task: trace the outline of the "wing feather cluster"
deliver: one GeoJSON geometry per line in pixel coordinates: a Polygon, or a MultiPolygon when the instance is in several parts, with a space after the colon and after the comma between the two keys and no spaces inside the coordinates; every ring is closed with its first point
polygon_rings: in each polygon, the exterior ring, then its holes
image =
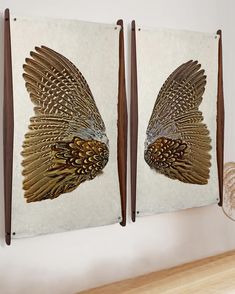
{"type": "Polygon", "coordinates": [[[209,179],[210,161],[211,140],[207,126],[203,122],[203,116],[199,108],[203,98],[202,96],[205,90],[206,82],[206,77],[204,71],[198,62],[190,60],[177,68],[168,78],[163,85],[157,97],[147,129],[146,133],[145,152],[145,159],[149,166],[159,172],[172,179],[176,179],[185,183],[198,184],[207,184],[209,179]]]}
{"type": "Polygon", "coordinates": [[[96,175],[100,173],[108,161],[109,154],[108,145],[108,140],[105,131],[105,126],[89,87],[81,72],[77,69],[75,65],[62,55],[47,47],[43,46],[35,48],[35,52],[31,52],[31,58],[27,58],[23,68],[26,88],[34,105],[35,117],[30,118],[29,130],[25,136],[22,153],[23,157],[22,165],[24,178],[23,185],[27,202],[40,201],[46,199],[53,199],[64,193],[72,191],[84,181],[93,179],[96,175]]]}

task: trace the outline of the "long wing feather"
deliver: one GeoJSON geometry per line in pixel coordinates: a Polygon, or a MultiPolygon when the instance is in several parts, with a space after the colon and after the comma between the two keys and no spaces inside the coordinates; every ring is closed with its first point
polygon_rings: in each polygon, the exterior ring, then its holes
{"type": "Polygon", "coordinates": [[[209,152],[211,148],[210,143],[211,141],[207,127],[203,122],[203,115],[199,110],[199,106],[202,101],[202,96],[205,90],[206,81],[206,77],[199,63],[191,60],[181,65],[171,74],[163,85],[157,97],[149,123],[146,131],[145,154],[145,159],[149,166],[159,172],[173,179],[177,179],[183,182],[195,184],[207,184],[209,178],[210,158],[209,152]]]}
{"type": "Polygon", "coordinates": [[[108,141],[105,131],[105,126],[95,102],[90,89],[85,79],[79,70],[66,58],[62,55],[49,48],[44,46],[35,48],[36,52],[31,52],[31,58],[26,58],[26,64],[23,65],[24,71],[23,78],[24,76],[26,88],[32,101],[35,105],[34,109],[36,116],[30,119],[29,130],[25,136],[22,154],[24,158],[22,162],[24,179],[23,186],[27,202],[39,201],[45,199],[52,199],[58,197],[60,194],[72,191],[84,181],[93,179],[103,169],[107,162],[109,154],[108,147],[108,141]]]}

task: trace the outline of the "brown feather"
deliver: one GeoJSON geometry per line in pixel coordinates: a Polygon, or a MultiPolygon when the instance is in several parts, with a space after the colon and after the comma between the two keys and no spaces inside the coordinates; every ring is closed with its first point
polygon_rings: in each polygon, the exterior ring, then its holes
{"type": "Polygon", "coordinates": [[[145,155],[145,160],[150,167],[172,179],[176,179],[186,183],[197,184],[207,184],[209,177],[210,161],[211,157],[209,153],[211,149],[209,133],[207,127],[203,122],[203,115],[199,110],[199,106],[202,101],[202,96],[205,90],[206,80],[206,76],[197,61],[190,61],[181,65],[171,74],[163,85],[157,97],[149,123],[146,132],[147,136],[146,141],[145,155]]]}
{"type": "Polygon", "coordinates": [[[26,58],[26,64],[23,64],[25,84],[31,99],[35,106],[34,110],[36,116],[30,119],[29,130],[25,135],[22,154],[23,158],[22,162],[24,179],[23,186],[27,202],[40,201],[46,199],[53,199],[64,193],[70,192],[87,180],[91,180],[96,177],[107,164],[109,155],[108,140],[105,131],[105,126],[97,107],[89,87],[85,79],[79,70],[66,58],[62,55],[49,48],[43,46],[35,48],[36,52],[31,52],[31,58],[26,58]]]}

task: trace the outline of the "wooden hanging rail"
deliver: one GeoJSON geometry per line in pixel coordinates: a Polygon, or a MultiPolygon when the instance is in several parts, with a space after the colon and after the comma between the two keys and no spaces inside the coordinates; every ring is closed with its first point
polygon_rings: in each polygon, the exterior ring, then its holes
{"type": "Polygon", "coordinates": [[[126,189],[127,167],[127,111],[126,96],[125,73],[125,66],[124,47],[124,43],[123,20],[118,20],[116,24],[121,26],[119,41],[119,78],[118,101],[118,167],[119,179],[121,199],[122,221],[119,223],[123,226],[127,225],[126,224],[126,189]]]}
{"type": "Polygon", "coordinates": [[[218,170],[219,188],[219,192],[220,200],[218,204],[220,206],[224,205],[223,204],[223,177],[224,155],[224,104],[223,83],[223,73],[222,52],[222,31],[218,29],[217,34],[221,38],[219,39],[218,52],[218,80],[217,101],[217,160],[218,170]]]}
{"type": "Polygon", "coordinates": [[[13,101],[12,74],[11,48],[10,25],[10,14],[9,9],[5,9],[4,28],[4,93],[3,112],[4,110],[3,119],[3,133],[4,155],[4,188],[5,210],[5,240],[7,245],[10,245],[11,241],[11,221],[12,199],[12,176],[13,154],[13,136],[14,124],[13,101]]]}
{"type": "Polygon", "coordinates": [[[131,137],[130,139],[131,157],[131,205],[132,217],[132,221],[135,222],[136,216],[136,188],[137,166],[137,156],[138,134],[138,96],[137,75],[137,71],[136,48],[136,28],[135,21],[132,21],[131,42],[131,103],[130,107],[131,117],[131,129],[130,133],[131,137]]]}

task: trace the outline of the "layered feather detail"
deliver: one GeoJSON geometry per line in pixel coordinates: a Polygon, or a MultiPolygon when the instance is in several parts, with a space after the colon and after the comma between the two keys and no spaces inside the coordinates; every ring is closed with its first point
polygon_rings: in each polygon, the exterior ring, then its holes
{"type": "Polygon", "coordinates": [[[35,48],[36,51],[30,53],[32,58],[27,58],[23,68],[26,88],[34,105],[35,117],[30,118],[29,130],[25,135],[22,154],[24,158],[22,162],[24,179],[23,186],[27,202],[40,201],[46,199],[53,199],[64,193],[70,192],[87,180],[91,180],[99,174],[107,163],[109,156],[108,140],[105,131],[105,126],[95,102],[90,89],[85,79],[79,70],[66,58],[62,55],[49,48],[44,46],[35,48]]]}
{"type": "Polygon", "coordinates": [[[198,184],[207,184],[208,182],[211,163],[210,162],[211,157],[209,152],[211,149],[211,140],[207,126],[203,122],[203,116],[199,108],[202,101],[202,96],[205,90],[206,81],[206,77],[199,63],[191,60],[181,65],[171,74],[163,85],[157,97],[147,129],[146,133],[145,152],[145,159],[149,166],[159,172],[172,179],[176,179],[185,183],[198,184]]]}

